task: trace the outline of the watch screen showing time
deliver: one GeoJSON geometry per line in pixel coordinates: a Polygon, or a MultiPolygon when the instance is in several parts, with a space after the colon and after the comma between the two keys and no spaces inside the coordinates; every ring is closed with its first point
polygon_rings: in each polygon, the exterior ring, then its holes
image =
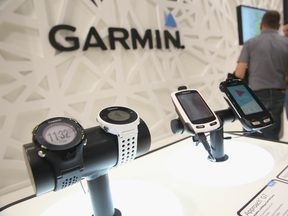
{"type": "Polygon", "coordinates": [[[187,94],[183,94],[177,95],[177,97],[184,110],[191,121],[193,123],[198,120],[210,118],[213,118],[214,116],[213,114],[204,102],[200,95],[196,92],[187,92],[187,94]]]}
{"type": "Polygon", "coordinates": [[[62,145],[67,144],[73,141],[77,133],[74,127],[66,123],[58,122],[60,123],[55,123],[50,125],[46,128],[44,130],[42,136],[43,134],[43,137],[48,143],[56,145],[62,145]]]}
{"type": "Polygon", "coordinates": [[[124,121],[129,119],[130,118],[130,114],[128,112],[120,110],[114,110],[108,113],[108,118],[112,119],[110,120],[119,121],[124,121]]]}

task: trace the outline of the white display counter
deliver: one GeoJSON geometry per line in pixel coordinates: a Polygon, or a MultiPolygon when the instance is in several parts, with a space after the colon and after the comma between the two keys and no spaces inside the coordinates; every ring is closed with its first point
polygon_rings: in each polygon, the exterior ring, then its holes
{"type": "MultiPolygon", "coordinates": [[[[266,185],[283,171],[288,164],[288,145],[284,143],[235,136],[230,140],[224,141],[225,153],[230,157],[227,161],[214,164],[206,160],[207,154],[201,144],[197,147],[194,146],[190,137],[152,152],[137,159],[133,162],[124,166],[109,171],[110,184],[115,208],[119,209],[123,216],[157,216],[208,216],[212,215],[221,216],[226,215],[233,216],[266,185]]],[[[11,207],[0,213],[1,216],[14,216],[18,215],[41,216],[51,215],[56,216],[72,215],[91,216],[92,212],[88,193],[84,194],[80,184],[77,184],[58,192],[51,192],[11,207]]],[[[0,197],[0,206],[32,194],[32,188],[28,187],[0,197]]],[[[288,200],[283,188],[283,194],[277,192],[277,199],[288,200]]],[[[280,181],[285,181],[286,176],[282,176],[280,181]]],[[[83,179],[84,188],[88,188],[83,179]]],[[[270,207],[266,204],[265,208],[270,207]]]]}

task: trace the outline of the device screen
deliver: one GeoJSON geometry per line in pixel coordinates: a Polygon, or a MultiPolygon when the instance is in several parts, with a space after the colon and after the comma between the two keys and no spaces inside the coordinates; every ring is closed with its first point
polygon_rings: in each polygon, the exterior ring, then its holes
{"type": "Polygon", "coordinates": [[[176,95],[176,96],[191,122],[195,124],[208,122],[216,119],[215,117],[200,95],[195,91],[191,91],[189,92],[182,92],[176,95]]]}
{"type": "Polygon", "coordinates": [[[120,110],[114,110],[110,112],[109,111],[108,116],[109,118],[116,121],[124,121],[129,119],[130,118],[130,114],[128,112],[120,110]]]}
{"type": "Polygon", "coordinates": [[[239,106],[244,113],[246,115],[262,112],[263,110],[257,102],[244,85],[236,85],[238,86],[233,86],[227,87],[227,88],[239,106]]]}
{"type": "Polygon", "coordinates": [[[72,126],[66,123],[63,123],[59,122],[61,123],[56,123],[52,124],[46,128],[45,128],[43,132],[43,136],[46,141],[51,144],[58,145],[62,145],[67,144],[73,141],[75,137],[77,132],[76,131],[72,126]]]}

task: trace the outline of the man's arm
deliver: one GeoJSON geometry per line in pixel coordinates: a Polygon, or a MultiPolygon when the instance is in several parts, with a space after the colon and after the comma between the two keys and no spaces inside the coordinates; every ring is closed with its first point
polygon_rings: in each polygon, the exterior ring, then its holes
{"type": "Polygon", "coordinates": [[[235,72],[235,76],[241,79],[244,79],[246,71],[246,69],[248,65],[248,63],[240,62],[238,62],[235,72]]]}

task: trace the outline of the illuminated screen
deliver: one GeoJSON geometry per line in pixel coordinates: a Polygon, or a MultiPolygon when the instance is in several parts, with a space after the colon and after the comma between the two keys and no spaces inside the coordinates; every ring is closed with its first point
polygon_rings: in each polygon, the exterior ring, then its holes
{"type": "Polygon", "coordinates": [[[213,114],[207,106],[201,97],[197,92],[190,92],[186,94],[181,94],[177,95],[177,97],[181,105],[185,111],[187,115],[192,123],[196,123],[198,121],[203,119],[204,120],[208,118],[210,122],[211,121],[216,119],[215,118],[213,114]]]}
{"type": "Polygon", "coordinates": [[[251,38],[252,38],[261,33],[260,26],[261,21],[263,16],[266,12],[266,10],[251,7],[243,6],[238,6],[237,9],[238,28],[239,36],[239,44],[241,45],[251,38]]]}
{"type": "Polygon", "coordinates": [[[74,140],[75,137],[77,132],[76,131],[72,126],[66,123],[56,123],[49,125],[43,132],[43,136],[45,140],[49,143],[56,145],[62,145],[67,144],[74,140]]]}
{"type": "Polygon", "coordinates": [[[244,113],[246,115],[257,113],[263,111],[259,104],[258,104],[249,92],[244,85],[239,85],[237,86],[233,86],[227,87],[229,91],[241,109],[244,113]]]}

